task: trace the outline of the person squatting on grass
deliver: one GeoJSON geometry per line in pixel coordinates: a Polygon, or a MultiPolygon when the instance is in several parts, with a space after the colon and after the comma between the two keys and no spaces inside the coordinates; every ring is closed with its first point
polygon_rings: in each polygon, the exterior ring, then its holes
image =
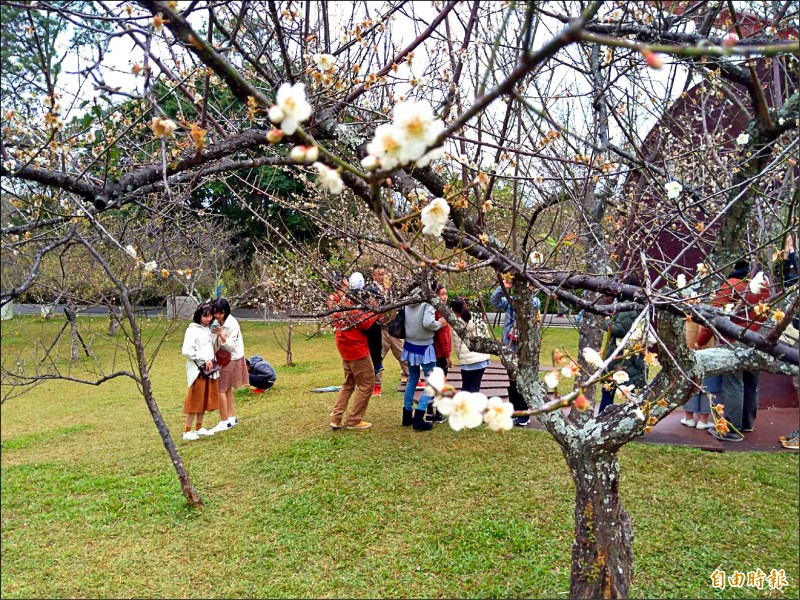
{"type": "MultiPolygon", "coordinates": [[[[356,430],[367,430],[373,425],[363,420],[374,388],[375,375],[369,347],[366,332],[376,322],[377,316],[370,312],[354,309],[333,313],[333,324],[337,349],[341,355],[345,378],[330,417],[330,427],[335,430],[342,428],[343,418],[351,396],[356,392],[352,408],[345,422],[347,429],[356,430]]],[[[355,306],[354,302],[347,294],[350,282],[342,277],[338,277],[339,289],[329,297],[328,304],[329,308],[355,306]]],[[[363,276],[359,273],[353,273],[350,280],[357,285],[359,280],[363,288],[363,276]]]]}
{"type": "MultiPolygon", "coordinates": [[[[462,391],[475,393],[480,392],[483,375],[490,362],[490,355],[470,350],[467,345],[458,335],[454,329],[452,335],[452,343],[457,353],[462,379],[462,391]]],[[[455,298],[450,304],[451,308],[455,314],[467,323],[467,334],[482,337],[489,337],[488,327],[484,321],[479,318],[475,318],[470,314],[463,301],[455,298]]]]}
{"type": "Polygon", "coordinates": [[[219,297],[214,303],[214,317],[220,325],[212,330],[217,360],[221,367],[219,381],[220,403],[219,407],[220,421],[213,429],[214,432],[224,431],[238,424],[238,420],[235,415],[234,397],[235,389],[249,385],[249,380],[245,357],[243,338],[239,323],[231,314],[231,310],[228,300],[219,297]]]}
{"type": "Polygon", "coordinates": [[[181,354],[187,357],[186,368],[187,381],[189,388],[185,399],[183,411],[186,416],[183,440],[197,440],[201,436],[214,435],[213,431],[206,429],[202,425],[205,412],[217,410],[219,403],[218,371],[207,376],[203,374],[200,367],[204,366],[207,370],[213,369],[214,351],[211,331],[209,326],[213,318],[213,309],[211,303],[205,302],[198,306],[193,316],[193,321],[186,330],[181,354]],[[195,423],[195,431],[191,430],[193,419],[195,423]]]}
{"type": "Polygon", "coordinates": [[[277,378],[275,370],[271,364],[259,355],[253,355],[246,361],[247,369],[249,376],[249,383],[254,389],[252,394],[260,394],[271,388],[275,383],[277,378]]]}
{"type": "Polygon", "coordinates": [[[432,398],[424,389],[418,402],[417,410],[413,410],[414,396],[420,376],[420,368],[427,377],[436,365],[436,356],[433,341],[435,332],[442,328],[447,322],[442,318],[436,320],[434,307],[426,302],[413,305],[409,305],[404,308],[406,338],[403,345],[402,360],[407,361],[409,366],[409,380],[404,393],[404,401],[402,421],[403,426],[413,425],[414,430],[423,431],[432,429],[432,423],[425,420],[426,407],[432,398]]]}

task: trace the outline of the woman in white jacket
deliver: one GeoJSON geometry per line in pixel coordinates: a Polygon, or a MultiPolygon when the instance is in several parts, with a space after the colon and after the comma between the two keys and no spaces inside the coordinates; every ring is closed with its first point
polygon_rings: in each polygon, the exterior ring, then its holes
{"type": "MultiPolygon", "coordinates": [[[[457,353],[462,379],[462,391],[479,392],[481,387],[482,378],[486,368],[489,364],[490,355],[471,351],[466,344],[458,335],[452,328],[452,336],[453,346],[457,353]]],[[[479,319],[473,319],[461,300],[453,300],[450,305],[454,313],[465,321],[468,335],[475,335],[479,337],[489,337],[485,322],[479,319]]]]}
{"type": "Polygon", "coordinates": [[[217,432],[226,430],[238,424],[238,420],[235,416],[234,395],[236,389],[249,385],[249,378],[245,358],[244,344],[241,329],[237,320],[232,316],[229,302],[223,298],[219,298],[213,303],[214,317],[219,323],[219,327],[211,332],[215,334],[214,347],[217,352],[217,359],[221,365],[219,386],[220,398],[219,410],[220,414],[220,423],[211,430],[217,432]],[[227,364],[222,365],[225,361],[223,357],[230,360],[227,364]]]}
{"type": "Polygon", "coordinates": [[[184,440],[196,440],[201,436],[213,435],[213,431],[205,429],[202,425],[205,412],[216,410],[219,405],[218,371],[208,376],[203,375],[200,367],[205,366],[209,371],[212,367],[214,355],[212,336],[209,326],[213,318],[213,310],[210,303],[201,303],[194,312],[193,321],[186,330],[182,349],[182,353],[187,359],[186,367],[187,381],[189,388],[185,399],[183,413],[186,414],[184,440]],[[195,429],[192,430],[192,421],[195,421],[195,429]]]}

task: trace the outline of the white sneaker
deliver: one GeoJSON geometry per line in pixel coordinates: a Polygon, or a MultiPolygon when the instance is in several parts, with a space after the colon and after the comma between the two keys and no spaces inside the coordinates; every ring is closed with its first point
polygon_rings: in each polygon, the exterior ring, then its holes
{"type": "Polygon", "coordinates": [[[679,422],[684,425],[688,427],[694,428],[696,425],[696,421],[693,419],[688,419],[684,418],[679,422]]]}
{"type": "Polygon", "coordinates": [[[220,421],[215,427],[210,430],[215,433],[225,431],[231,427],[231,425],[227,422],[229,421],[220,421]]]}
{"type": "Polygon", "coordinates": [[[209,430],[204,427],[194,431],[200,436],[210,436],[214,435],[215,432],[213,430],[209,430]]]}
{"type": "Polygon", "coordinates": [[[227,421],[229,427],[232,427],[238,424],[238,419],[234,416],[232,417],[230,417],[227,421]]]}
{"type": "Polygon", "coordinates": [[[191,441],[198,440],[199,436],[197,432],[195,431],[188,431],[190,432],[185,432],[182,439],[184,440],[191,441]]]}
{"type": "Polygon", "coordinates": [[[697,429],[702,430],[710,429],[714,427],[715,426],[713,422],[709,421],[704,423],[700,421],[698,421],[696,427],[697,429]]]}

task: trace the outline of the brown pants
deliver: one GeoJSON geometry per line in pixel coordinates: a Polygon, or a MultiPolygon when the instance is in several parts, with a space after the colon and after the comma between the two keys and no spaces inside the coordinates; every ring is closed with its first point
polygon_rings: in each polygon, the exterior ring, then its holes
{"type": "Polygon", "coordinates": [[[356,391],[353,406],[347,418],[346,425],[350,426],[358,424],[363,418],[366,412],[372,393],[375,380],[372,358],[368,355],[361,359],[350,361],[343,360],[345,379],[338,396],[333,410],[331,414],[331,423],[340,424],[352,394],[356,391]]]}
{"type": "MultiPolygon", "coordinates": [[[[381,328],[382,336],[382,356],[384,359],[390,350],[399,363],[400,363],[402,375],[408,378],[408,363],[401,360],[403,344],[403,340],[390,336],[386,328],[381,328]]],[[[383,370],[375,376],[376,383],[382,383],[383,370]]]]}

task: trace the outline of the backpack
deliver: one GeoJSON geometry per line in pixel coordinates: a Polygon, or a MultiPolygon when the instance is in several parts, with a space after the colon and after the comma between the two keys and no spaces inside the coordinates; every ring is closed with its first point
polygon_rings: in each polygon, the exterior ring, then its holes
{"type": "Polygon", "coordinates": [[[406,337],[405,324],[405,308],[399,309],[397,314],[387,325],[387,331],[389,335],[396,338],[403,339],[406,337]]]}

